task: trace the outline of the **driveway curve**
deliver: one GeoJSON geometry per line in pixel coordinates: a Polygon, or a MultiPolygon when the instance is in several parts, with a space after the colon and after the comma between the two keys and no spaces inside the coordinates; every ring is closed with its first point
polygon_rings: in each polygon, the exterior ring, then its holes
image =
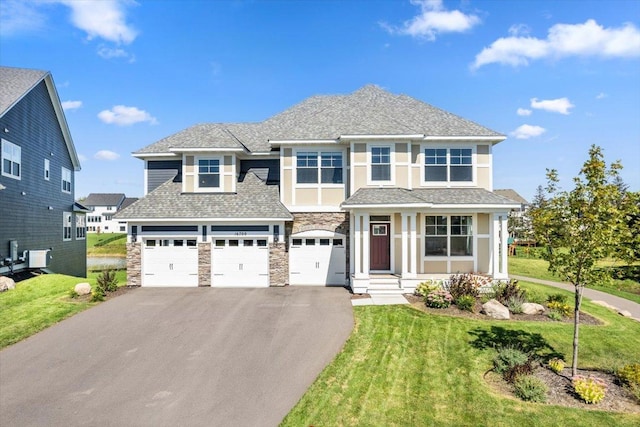
{"type": "Polygon", "coordinates": [[[136,289],[74,316],[0,352],[0,426],[67,426],[71,425],[130,426],[276,426],[296,403],[321,371],[342,348],[353,327],[353,316],[348,292],[343,288],[299,287],[259,289],[136,289]]]}

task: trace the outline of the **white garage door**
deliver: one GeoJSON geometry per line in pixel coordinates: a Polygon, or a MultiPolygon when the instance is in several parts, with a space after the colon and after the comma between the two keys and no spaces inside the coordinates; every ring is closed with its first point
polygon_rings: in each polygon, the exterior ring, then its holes
{"type": "Polygon", "coordinates": [[[269,251],[266,239],[249,238],[239,239],[214,239],[212,250],[212,287],[269,287],[269,251]]]}
{"type": "Polygon", "coordinates": [[[344,285],[346,277],[346,264],[345,235],[331,233],[330,235],[312,236],[299,234],[292,236],[289,252],[290,268],[290,285],[344,285]]]}
{"type": "Polygon", "coordinates": [[[198,287],[198,249],[195,239],[146,239],[144,243],[142,271],[143,278],[142,283],[143,286],[193,287],[198,287]]]}

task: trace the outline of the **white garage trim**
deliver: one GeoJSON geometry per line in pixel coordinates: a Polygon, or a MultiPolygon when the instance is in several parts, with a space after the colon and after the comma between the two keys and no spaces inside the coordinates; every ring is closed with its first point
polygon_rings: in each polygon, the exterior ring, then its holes
{"type": "Polygon", "coordinates": [[[172,238],[152,238],[143,240],[142,279],[142,286],[157,287],[198,287],[198,249],[196,239],[172,238]]]}
{"type": "Polygon", "coordinates": [[[344,286],[346,281],[346,236],[342,234],[324,230],[310,230],[291,235],[289,249],[289,265],[290,275],[289,279],[291,285],[317,285],[322,286],[333,285],[344,286]]]}

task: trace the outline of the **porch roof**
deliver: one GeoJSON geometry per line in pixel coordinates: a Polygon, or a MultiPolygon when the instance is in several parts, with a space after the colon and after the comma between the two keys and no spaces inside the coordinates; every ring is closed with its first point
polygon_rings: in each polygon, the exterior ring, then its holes
{"type": "Polygon", "coordinates": [[[429,207],[433,208],[444,207],[491,207],[509,209],[520,206],[515,201],[481,188],[446,188],[412,189],[391,187],[389,188],[360,188],[349,198],[342,203],[342,208],[349,209],[372,207],[407,207],[412,208],[429,207]]]}

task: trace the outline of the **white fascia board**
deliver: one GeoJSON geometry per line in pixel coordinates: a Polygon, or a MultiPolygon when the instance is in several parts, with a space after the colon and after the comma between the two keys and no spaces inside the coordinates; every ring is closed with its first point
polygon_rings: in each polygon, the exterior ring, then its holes
{"type": "Polygon", "coordinates": [[[508,211],[516,208],[520,205],[512,205],[470,204],[443,204],[421,203],[416,203],[412,204],[370,204],[366,205],[362,204],[352,205],[341,205],[342,208],[347,210],[368,209],[421,209],[444,210],[450,211],[455,210],[465,210],[476,211],[480,210],[501,211],[508,211]]]}
{"type": "Polygon", "coordinates": [[[193,218],[136,218],[114,217],[114,219],[125,221],[131,224],[152,223],[220,223],[230,223],[239,222],[243,223],[252,222],[269,222],[292,221],[294,217],[268,218],[193,218]]]}
{"type": "Polygon", "coordinates": [[[502,135],[498,136],[424,136],[423,141],[451,141],[476,142],[483,141],[497,143],[502,141],[506,139],[506,136],[502,135]]]}
{"type": "Polygon", "coordinates": [[[349,210],[365,209],[369,210],[386,209],[417,209],[432,208],[434,204],[422,203],[415,203],[411,204],[363,204],[349,205],[343,204],[341,205],[342,209],[349,210]]]}
{"type": "Polygon", "coordinates": [[[311,140],[269,140],[269,144],[274,146],[289,145],[305,145],[334,144],[338,144],[341,142],[337,139],[315,139],[311,140]]]}
{"type": "Polygon", "coordinates": [[[357,140],[394,140],[421,140],[426,136],[423,134],[416,134],[412,135],[402,134],[392,135],[394,134],[387,134],[383,135],[341,135],[338,139],[346,141],[357,140]]]}
{"type": "Polygon", "coordinates": [[[168,150],[173,153],[183,153],[204,152],[245,152],[244,148],[172,148],[168,150]]]}
{"type": "Polygon", "coordinates": [[[290,212],[299,213],[331,213],[344,212],[340,207],[330,206],[320,206],[314,205],[312,206],[287,206],[287,208],[290,212]]]}
{"type": "Polygon", "coordinates": [[[177,154],[173,153],[132,153],[132,157],[134,157],[145,160],[148,158],[158,160],[156,159],[162,158],[173,159],[180,158],[182,157],[177,154]]]}

